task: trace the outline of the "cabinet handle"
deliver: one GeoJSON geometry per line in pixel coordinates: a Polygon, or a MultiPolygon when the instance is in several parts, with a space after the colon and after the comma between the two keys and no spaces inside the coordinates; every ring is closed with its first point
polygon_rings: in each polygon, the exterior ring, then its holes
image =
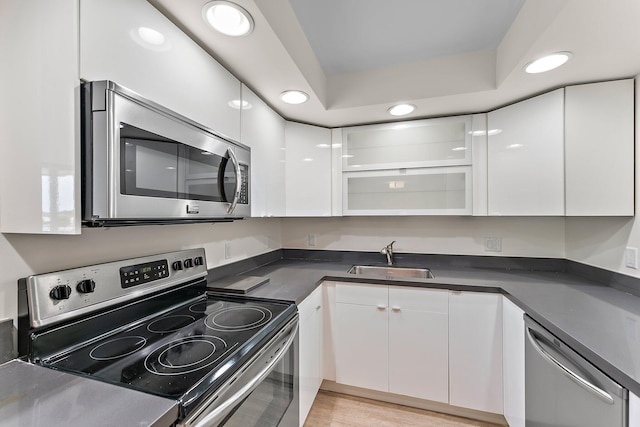
{"type": "Polygon", "coordinates": [[[381,304],[377,305],[377,309],[382,310],[386,309],[388,307],[384,306],[386,305],[381,304]]]}
{"type": "Polygon", "coordinates": [[[397,312],[401,311],[401,307],[394,306],[393,308],[392,306],[392,310],[396,312],[397,312]]]}

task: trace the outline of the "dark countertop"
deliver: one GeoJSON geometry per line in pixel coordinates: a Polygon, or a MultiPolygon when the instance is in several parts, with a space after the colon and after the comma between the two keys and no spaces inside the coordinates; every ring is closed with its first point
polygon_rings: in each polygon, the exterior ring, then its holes
{"type": "MultiPolygon", "coordinates": [[[[247,274],[270,277],[270,281],[246,294],[252,296],[301,302],[324,280],[360,282],[438,288],[465,291],[496,292],[504,294],[530,316],[608,375],[635,394],[640,396],[640,298],[586,278],[564,272],[544,271],[533,271],[516,268],[483,268],[442,264],[438,265],[426,265],[434,272],[436,279],[387,280],[346,274],[353,262],[283,259],[251,270],[247,274]]],[[[416,266],[414,261],[401,266],[416,266]]]]}
{"type": "Polygon", "coordinates": [[[108,426],[142,426],[165,427],[170,425],[178,418],[178,409],[175,401],[158,397],[51,369],[17,360],[0,365],[0,423],[4,426],[31,427],[108,426]]]}

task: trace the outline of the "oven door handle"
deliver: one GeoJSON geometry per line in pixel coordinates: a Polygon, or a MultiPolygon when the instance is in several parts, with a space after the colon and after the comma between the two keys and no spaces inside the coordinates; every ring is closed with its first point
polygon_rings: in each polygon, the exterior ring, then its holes
{"type": "Polygon", "coordinates": [[[236,186],[233,199],[230,204],[226,213],[230,214],[234,211],[239,199],[241,191],[242,179],[242,174],[240,166],[236,156],[230,147],[227,151],[229,158],[233,165],[236,171],[236,186]]]}
{"type": "MultiPolygon", "coordinates": [[[[204,427],[217,426],[228,414],[231,409],[247,397],[275,368],[278,363],[282,360],[292,344],[296,336],[298,329],[298,322],[296,317],[295,323],[290,328],[289,337],[279,351],[264,368],[228,399],[218,405],[214,409],[201,419],[197,419],[192,422],[185,420],[184,424],[178,424],[178,426],[191,427],[204,427]]],[[[228,383],[233,383],[236,379],[234,376],[228,383]]]]}

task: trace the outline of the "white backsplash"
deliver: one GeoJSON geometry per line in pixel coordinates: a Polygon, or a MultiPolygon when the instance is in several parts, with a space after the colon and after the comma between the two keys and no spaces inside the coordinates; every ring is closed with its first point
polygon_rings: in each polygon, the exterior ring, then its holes
{"type": "Polygon", "coordinates": [[[294,218],[286,219],[282,231],[282,240],[284,248],[368,251],[378,251],[390,241],[395,240],[394,249],[398,252],[500,256],[517,256],[563,258],[565,253],[564,240],[564,218],[536,218],[494,217],[490,218],[470,217],[345,217],[341,218],[294,218]],[[485,237],[497,237],[502,239],[502,252],[485,251],[485,237]],[[309,235],[315,235],[316,247],[309,247],[309,235]]]}

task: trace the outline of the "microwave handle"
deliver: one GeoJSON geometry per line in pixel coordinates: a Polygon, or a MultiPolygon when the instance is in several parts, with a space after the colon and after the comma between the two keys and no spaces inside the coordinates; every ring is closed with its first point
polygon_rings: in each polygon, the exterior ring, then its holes
{"type": "Polygon", "coordinates": [[[228,214],[231,214],[234,210],[236,206],[240,196],[242,181],[242,173],[237,159],[232,149],[230,147],[227,151],[229,158],[233,165],[236,171],[236,187],[235,191],[234,196],[227,211],[228,214]]]}

